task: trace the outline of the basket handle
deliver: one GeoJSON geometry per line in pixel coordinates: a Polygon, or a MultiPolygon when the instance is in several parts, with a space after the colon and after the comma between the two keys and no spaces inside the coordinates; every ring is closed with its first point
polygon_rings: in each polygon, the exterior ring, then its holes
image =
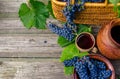
{"type": "MultiPolygon", "coordinates": [[[[104,3],[98,3],[100,4],[96,3],[92,3],[93,6],[107,6],[108,2],[108,0],[105,0],[104,3]]],[[[91,3],[85,3],[85,5],[90,6],[91,6],[91,3]]],[[[75,0],[71,0],[71,4],[74,4],[75,2],[75,0]]]]}

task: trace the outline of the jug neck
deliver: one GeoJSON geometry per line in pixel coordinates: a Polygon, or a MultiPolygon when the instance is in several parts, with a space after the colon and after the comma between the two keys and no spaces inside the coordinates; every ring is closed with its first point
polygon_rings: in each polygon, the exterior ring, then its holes
{"type": "Polygon", "coordinates": [[[119,26],[120,28],[120,19],[114,19],[116,20],[112,20],[108,26],[109,27],[108,32],[108,36],[111,41],[118,47],[120,47],[120,44],[113,39],[111,32],[113,27],[119,26]]]}

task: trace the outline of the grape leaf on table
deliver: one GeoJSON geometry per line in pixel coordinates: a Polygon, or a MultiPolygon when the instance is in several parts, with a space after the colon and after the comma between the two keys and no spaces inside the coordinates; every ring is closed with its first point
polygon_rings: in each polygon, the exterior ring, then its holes
{"type": "Polygon", "coordinates": [[[87,25],[80,24],[77,31],[77,34],[80,34],[82,32],[90,32],[91,34],[92,30],[91,27],[90,27],[87,25]]]}
{"type": "Polygon", "coordinates": [[[70,75],[73,74],[74,70],[74,69],[73,65],[72,67],[64,67],[64,72],[66,75],[70,75]]]}
{"type": "Polygon", "coordinates": [[[87,53],[89,52],[80,52],[77,48],[75,44],[73,44],[75,43],[71,44],[65,47],[62,52],[60,59],[61,63],[62,62],[66,60],[71,59],[75,56],[77,56],[81,57],[89,54],[87,53]]]}
{"type": "Polygon", "coordinates": [[[60,36],[59,36],[57,41],[60,46],[63,47],[68,46],[70,44],[74,43],[75,39],[74,39],[71,41],[66,40],[64,37],[60,36]]]}
{"type": "Polygon", "coordinates": [[[19,14],[20,19],[26,28],[31,29],[29,28],[36,27],[38,29],[45,29],[46,27],[45,28],[46,24],[46,20],[49,16],[49,12],[46,6],[43,2],[38,1],[30,0],[29,3],[30,4],[22,3],[20,7],[19,11],[18,15],[19,14]]]}

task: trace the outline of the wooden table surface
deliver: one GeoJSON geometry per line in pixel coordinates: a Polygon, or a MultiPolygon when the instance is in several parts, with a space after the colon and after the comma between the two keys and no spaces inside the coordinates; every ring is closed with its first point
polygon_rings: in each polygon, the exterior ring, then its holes
{"type": "MultiPolygon", "coordinates": [[[[62,48],[57,45],[57,35],[56,35],[52,33],[47,29],[48,30],[38,30],[34,28],[30,30],[27,30],[23,25],[19,19],[18,16],[18,10],[21,3],[27,1],[25,0],[0,0],[0,79],[72,79],[72,77],[70,76],[65,76],[63,72],[63,65],[60,61],[59,63],[59,59],[62,49],[62,48]]],[[[111,61],[114,66],[117,75],[120,76],[120,60],[113,60],[111,61]]],[[[100,27],[93,27],[94,33],[96,34],[100,27]]],[[[54,20],[52,21],[56,22],[58,21],[54,20]]],[[[43,0],[46,1],[48,0],[43,0]]]]}

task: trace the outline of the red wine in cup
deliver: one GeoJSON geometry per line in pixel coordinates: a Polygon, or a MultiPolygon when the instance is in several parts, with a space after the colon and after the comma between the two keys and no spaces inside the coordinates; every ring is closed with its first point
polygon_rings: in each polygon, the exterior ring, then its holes
{"type": "Polygon", "coordinates": [[[90,35],[85,33],[84,33],[80,35],[79,35],[77,39],[77,44],[80,48],[84,49],[88,49],[92,47],[94,43],[94,41],[90,35]]]}

